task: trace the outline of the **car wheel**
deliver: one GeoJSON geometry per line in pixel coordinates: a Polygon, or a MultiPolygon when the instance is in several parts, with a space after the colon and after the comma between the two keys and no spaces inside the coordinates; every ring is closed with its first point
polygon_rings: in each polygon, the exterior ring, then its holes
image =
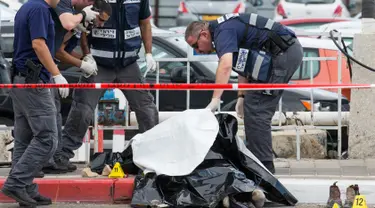
{"type": "Polygon", "coordinates": [[[14,124],[13,120],[6,117],[0,117],[0,125],[13,126],[14,124]]]}

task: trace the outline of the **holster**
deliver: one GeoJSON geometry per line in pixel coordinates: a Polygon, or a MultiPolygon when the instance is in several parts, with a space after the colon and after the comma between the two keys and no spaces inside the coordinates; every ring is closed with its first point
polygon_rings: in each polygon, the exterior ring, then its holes
{"type": "Polygon", "coordinates": [[[268,52],[274,55],[277,55],[281,53],[286,51],[289,47],[295,43],[295,37],[294,37],[291,35],[285,35],[281,36],[275,33],[277,32],[274,31],[269,31],[268,34],[268,40],[264,43],[264,47],[266,48],[268,52]]]}
{"type": "Polygon", "coordinates": [[[27,84],[36,83],[34,84],[39,83],[41,70],[42,70],[42,65],[38,64],[36,64],[30,59],[28,59],[25,64],[27,69],[27,75],[26,73],[25,83],[27,84]]]}

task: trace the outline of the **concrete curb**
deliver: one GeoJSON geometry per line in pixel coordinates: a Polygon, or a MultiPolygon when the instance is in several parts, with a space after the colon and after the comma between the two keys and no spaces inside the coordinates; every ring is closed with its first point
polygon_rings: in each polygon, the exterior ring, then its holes
{"type": "MultiPolygon", "coordinates": [[[[87,203],[117,203],[126,204],[130,203],[134,186],[134,177],[119,179],[97,178],[54,178],[35,179],[35,183],[39,184],[39,190],[41,194],[50,197],[55,202],[69,202],[74,203],[78,202],[87,203]]],[[[341,198],[344,202],[346,189],[350,184],[358,184],[360,188],[360,193],[365,196],[368,205],[375,204],[375,181],[372,177],[352,179],[334,176],[325,176],[325,178],[318,178],[314,176],[302,176],[296,177],[282,176],[278,175],[277,177],[280,181],[298,200],[300,204],[312,203],[319,204],[326,204],[329,194],[329,186],[338,181],[337,185],[339,186],[341,193],[341,198]]],[[[0,193],[0,203],[14,203],[14,201],[0,193]]],[[[0,178],[0,186],[1,188],[6,178],[0,178]]]]}
{"type": "MultiPolygon", "coordinates": [[[[39,185],[39,190],[42,195],[49,197],[55,202],[75,202],[98,203],[129,203],[132,195],[134,180],[133,176],[128,178],[120,179],[106,179],[78,178],[74,179],[70,178],[62,179],[36,179],[33,181],[39,185]]],[[[0,203],[14,203],[14,200],[0,193],[0,203]]],[[[0,180],[0,187],[2,187],[6,179],[2,178],[0,180]]]]}

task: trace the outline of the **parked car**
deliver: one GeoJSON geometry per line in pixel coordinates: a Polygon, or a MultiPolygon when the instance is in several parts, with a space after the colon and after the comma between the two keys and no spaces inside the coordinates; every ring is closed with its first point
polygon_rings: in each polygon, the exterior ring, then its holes
{"type": "MultiPolygon", "coordinates": [[[[187,56],[187,44],[182,37],[153,37],[152,52],[155,58],[182,58],[187,56]]],[[[286,89],[283,98],[283,111],[308,111],[313,104],[309,104],[310,100],[310,91],[303,89],[286,89]]],[[[186,83],[187,62],[159,62],[160,83],[186,83]]],[[[182,111],[186,109],[186,91],[159,90],[159,111],[182,111]]],[[[190,70],[191,74],[190,78],[192,83],[215,83],[215,72],[218,62],[191,62],[190,70]]],[[[337,93],[333,93],[325,90],[313,89],[315,111],[337,111],[337,105],[338,97],[337,93]]],[[[212,91],[190,91],[190,108],[193,109],[205,108],[212,96],[212,91]]],[[[225,91],[222,98],[223,102],[221,108],[224,111],[233,111],[236,103],[237,95],[236,91],[225,91]]],[[[77,83],[81,74],[79,68],[75,67],[71,67],[61,72],[65,76],[69,83],[77,83]]],[[[8,101],[0,104],[0,117],[5,117],[11,121],[13,118],[11,103],[9,97],[5,96],[8,101]],[[4,114],[1,110],[6,111],[4,114]]],[[[72,102],[71,93],[67,99],[62,99],[62,111],[63,123],[65,123],[72,102]]],[[[148,73],[146,77],[146,82],[151,83],[156,83],[156,73],[148,73]]],[[[343,96],[342,101],[344,111],[349,110],[349,101],[343,96]]],[[[146,64],[143,60],[138,62],[143,75],[146,70],[146,64]]],[[[175,32],[153,28],[153,33],[164,33],[168,32],[173,34],[175,32]]],[[[237,82],[237,73],[231,75],[231,83],[237,82]]],[[[144,59],[144,51],[143,47],[139,54],[141,59],[140,60],[144,59]]],[[[150,92],[156,97],[156,90],[150,92]]],[[[8,68],[3,71],[8,71],[8,68]]]]}
{"type": "MultiPolygon", "coordinates": [[[[315,60],[313,61],[304,61],[301,65],[298,71],[292,76],[292,81],[299,84],[306,84],[310,83],[310,71],[312,71],[313,79],[313,83],[320,84],[328,84],[326,83],[334,84],[338,83],[338,60],[323,60],[319,61],[315,60]]],[[[319,39],[307,37],[298,37],[304,49],[304,57],[338,57],[338,51],[332,40],[328,38],[323,38],[319,39]]],[[[342,83],[349,84],[351,83],[349,67],[348,68],[347,61],[345,55],[342,55],[342,75],[341,77],[342,83]]],[[[343,89],[342,92],[345,97],[350,100],[350,89],[343,89]]],[[[339,91],[336,89],[326,89],[336,93],[339,91]]]]}
{"type": "Polygon", "coordinates": [[[11,9],[3,4],[0,3],[0,16],[1,22],[14,21],[15,15],[16,15],[16,11],[12,9],[11,9]]]}
{"type": "Polygon", "coordinates": [[[18,11],[22,5],[23,4],[15,0],[0,0],[0,5],[6,6],[7,7],[15,11],[18,11]]]}
{"type": "Polygon", "coordinates": [[[329,23],[338,22],[348,21],[352,21],[352,19],[350,18],[287,18],[289,19],[285,19],[279,20],[280,23],[286,26],[292,27],[300,29],[310,29],[319,28],[321,25],[329,23]]]}
{"type": "Polygon", "coordinates": [[[275,20],[278,20],[290,18],[310,18],[325,17],[329,18],[334,17],[343,17],[350,18],[350,14],[348,10],[341,0],[280,0],[277,5],[275,9],[275,20]]]}
{"type": "Polygon", "coordinates": [[[250,3],[250,0],[182,0],[179,5],[176,20],[176,26],[187,26],[191,22],[195,20],[212,20],[216,19],[221,16],[228,13],[257,13],[255,8],[253,5],[256,3],[250,3]]]}

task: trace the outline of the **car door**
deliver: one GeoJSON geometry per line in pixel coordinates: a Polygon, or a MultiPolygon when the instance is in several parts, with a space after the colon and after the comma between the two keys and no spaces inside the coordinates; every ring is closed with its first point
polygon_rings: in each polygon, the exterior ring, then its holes
{"type": "MultiPolygon", "coordinates": [[[[176,90],[159,90],[159,111],[181,111],[186,109],[186,91],[176,90]]],[[[174,70],[178,68],[183,68],[187,66],[186,62],[159,62],[159,83],[172,83],[172,77],[171,75],[174,70]]],[[[159,42],[154,41],[152,48],[152,53],[155,59],[162,58],[182,58],[176,52],[159,42]]],[[[148,72],[145,78],[145,82],[150,83],[157,83],[157,72],[148,72]]],[[[140,70],[143,76],[147,70],[147,65],[145,61],[139,62],[140,70]]],[[[150,92],[154,97],[156,102],[157,90],[151,90],[150,92]]],[[[181,74],[181,79],[185,74],[181,74]]],[[[186,81],[185,79],[181,81],[186,81]]]]}
{"type": "MultiPolygon", "coordinates": [[[[310,82],[311,73],[312,71],[313,82],[316,83],[328,83],[324,81],[325,77],[323,74],[325,70],[321,70],[322,67],[324,67],[324,62],[326,61],[313,60],[309,60],[311,61],[303,61],[300,66],[293,75],[291,79],[291,82],[299,84],[309,84],[310,82]]],[[[320,57],[319,56],[319,49],[315,48],[303,48],[303,56],[309,58],[309,57],[314,58],[320,57]]],[[[325,78],[329,79],[329,76],[325,78]]]]}

